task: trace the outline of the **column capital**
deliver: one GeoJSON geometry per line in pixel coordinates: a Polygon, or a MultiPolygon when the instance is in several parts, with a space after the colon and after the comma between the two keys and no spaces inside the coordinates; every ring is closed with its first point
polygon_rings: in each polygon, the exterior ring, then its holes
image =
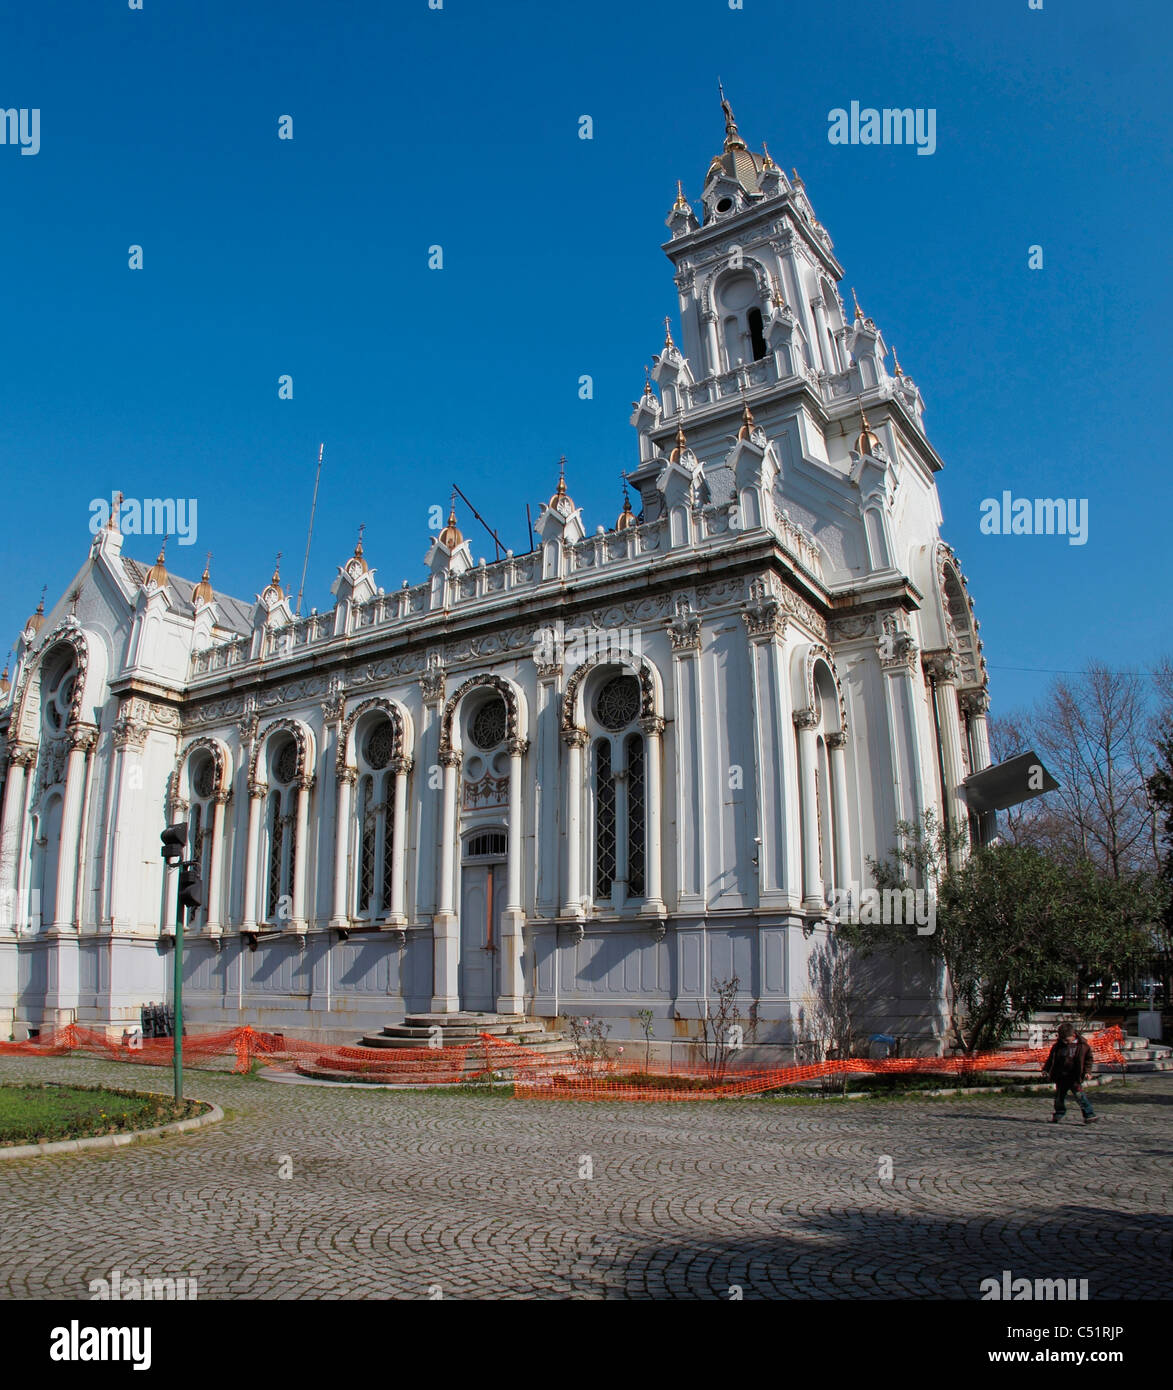
{"type": "Polygon", "coordinates": [[[17,742],[10,744],[7,753],[8,763],[13,767],[20,767],[26,771],[32,768],[36,763],[38,751],[36,745],[17,742]]]}
{"type": "Polygon", "coordinates": [[[562,738],[569,748],[585,748],[589,740],[589,736],[586,730],[578,727],[562,730],[562,738]]]}
{"type": "Polygon", "coordinates": [[[87,753],[92,750],[96,743],[98,735],[98,730],[96,726],[85,724],[76,724],[69,727],[66,736],[70,751],[80,750],[87,753]]]}
{"type": "Polygon", "coordinates": [[[516,757],[523,756],[527,751],[529,747],[529,739],[524,737],[516,736],[507,740],[507,749],[511,757],[516,757]]]}
{"type": "Polygon", "coordinates": [[[257,800],[263,799],[266,795],[268,791],[268,787],[267,783],[258,781],[254,779],[250,779],[248,783],[248,791],[250,799],[257,800]]]}
{"type": "Polygon", "coordinates": [[[824,740],[826,745],[829,749],[836,750],[842,749],[846,746],[847,740],[847,735],[845,731],[841,731],[826,735],[824,740]]]}
{"type": "Polygon", "coordinates": [[[639,722],[639,726],[646,737],[661,737],[666,727],[666,721],[662,716],[653,715],[642,718],[639,722]]]}
{"type": "Polygon", "coordinates": [[[990,702],[988,692],[983,689],[972,689],[961,692],[959,696],[959,702],[963,711],[972,716],[983,716],[988,713],[990,702]]]}
{"type": "Polygon", "coordinates": [[[439,754],[439,762],[445,767],[460,768],[463,756],[460,750],[450,749],[442,749],[439,754]]]}
{"type": "Polygon", "coordinates": [[[336,779],[338,783],[353,786],[357,779],[357,768],[351,766],[345,765],[336,769],[336,779]]]}
{"type": "Polygon", "coordinates": [[[227,805],[231,799],[232,793],[231,788],[218,790],[213,797],[214,803],[221,806],[227,805]]]}
{"type": "Polygon", "coordinates": [[[795,726],[800,730],[813,730],[819,725],[819,712],[813,708],[804,708],[794,712],[793,719],[795,726]]]}
{"type": "Polygon", "coordinates": [[[923,652],[922,663],[927,675],[932,679],[940,682],[949,683],[955,682],[957,675],[957,663],[955,655],[948,648],[923,652]]]}
{"type": "Polygon", "coordinates": [[[396,775],[406,775],[410,774],[414,766],[414,760],[410,755],[400,754],[392,759],[389,765],[392,772],[396,775]]]}

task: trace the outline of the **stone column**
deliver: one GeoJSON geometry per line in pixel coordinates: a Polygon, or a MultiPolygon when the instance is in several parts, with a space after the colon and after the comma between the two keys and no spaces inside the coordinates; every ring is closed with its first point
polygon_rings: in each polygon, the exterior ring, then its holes
{"type": "Polygon", "coordinates": [[[742,614],[750,646],[751,684],[755,769],[746,769],[744,795],[754,795],[754,817],[748,822],[757,826],[757,906],[776,911],[799,908],[801,896],[796,807],[799,787],[794,741],[786,736],[793,719],[791,688],[784,657],[788,620],[778,596],[758,577],[750,585],[750,601],[742,614]]]}
{"type": "Polygon", "coordinates": [[[528,739],[514,736],[508,743],[510,758],[509,787],[509,818],[506,903],[502,913],[497,1011],[503,1013],[524,1013],[524,982],[522,966],[524,939],[525,912],[522,900],[522,866],[524,850],[524,810],[522,802],[522,759],[528,748],[528,739]]]}
{"type": "Polygon", "coordinates": [[[342,767],[337,774],[334,856],[333,899],[330,926],[336,928],[345,928],[349,925],[348,878],[347,874],[352,792],[357,776],[356,768],[342,767]]]}
{"type": "Polygon", "coordinates": [[[405,902],[405,872],[407,829],[406,823],[408,782],[412,766],[411,757],[400,756],[391,764],[394,775],[392,867],[392,881],[390,887],[390,907],[384,925],[391,927],[401,927],[406,925],[405,902]]]}
{"type": "Polygon", "coordinates": [[[640,725],[644,735],[645,759],[645,792],[647,811],[645,850],[645,893],[641,913],[646,915],[665,916],[666,908],[662,897],[662,742],[665,720],[658,716],[650,716],[641,720],[640,725]]]}
{"type": "Polygon", "coordinates": [[[576,918],[582,917],[582,834],[581,821],[583,797],[583,767],[584,753],[588,740],[587,732],[577,727],[563,732],[563,737],[568,747],[567,806],[566,820],[567,848],[566,893],[561,916],[576,918]]]}
{"type": "Polygon", "coordinates": [[[261,811],[268,789],[267,784],[250,779],[248,786],[249,798],[241,928],[246,931],[257,930],[257,885],[261,811]]]}
{"type": "Polygon", "coordinates": [[[55,905],[57,920],[49,929],[50,936],[75,931],[73,916],[76,884],[82,867],[80,839],[87,757],[95,742],[96,730],[89,726],[77,725],[68,730],[69,751],[66,768],[66,786],[63,803],[55,905]]]}
{"type": "Polygon", "coordinates": [[[826,735],[825,742],[828,752],[834,850],[834,872],[832,882],[833,886],[840,889],[847,889],[851,883],[850,841],[848,821],[848,805],[846,771],[846,748],[847,736],[845,731],[826,735]]]}
{"type": "Polygon", "coordinates": [[[918,693],[916,676],[920,663],[918,648],[909,635],[900,628],[891,614],[883,619],[878,649],[880,663],[885,675],[885,690],[894,786],[893,818],[889,833],[893,833],[898,820],[919,822],[925,806],[925,783],[921,754],[920,728],[917,716],[918,696],[923,697],[923,682],[918,693]]]}
{"type": "Polygon", "coordinates": [[[18,744],[10,754],[10,762],[5,785],[2,822],[0,820],[0,935],[15,935],[20,917],[17,900],[18,869],[23,821],[26,776],[35,763],[36,749],[18,744]]]}
{"type": "Polygon", "coordinates": [[[984,690],[970,690],[962,693],[960,697],[960,703],[968,718],[970,737],[970,749],[971,773],[980,772],[991,765],[987,717],[989,698],[984,690]]]}
{"type": "Polygon", "coordinates": [[[212,817],[212,840],[208,878],[207,910],[205,916],[205,928],[209,934],[220,934],[223,886],[223,877],[225,808],[231,796],[230,789],[220,789],[214,794],[212,817]]]}
{"type": "Polygon", "coordinates": [[[930,680],[935,704],[940,754],[943,768],[944,818],[950,827],[966,828],[968,824],[968,810],[962,789],[964,774],[955,659],[950,651],[937,651],[925,654],[924,665],[930,680]]]}
{"type": "Polygon", "coordinates": [[[434,1012],[455,1012],[459,1010],[459,921],[455,901],[455,861],[458,811],[457,794],[462,754],[451,748],[440,750],[440,762],[443,767],[443,798],[440,829],[440,872],[437,908],[433,918],[434,956],[434,974],[432,1008],[434,1012]]]}
{"type": "Polygon", "coordinates": [[[793,718],[798,734],[800,795],[802,824],[803,891],[803,910],[821,910],[824,906],[824,891],[819,869],[819,831],[816,778],[818,713],[813,709],[796,711],[793,718]]]}
{"type": "Polygon", "coordinates": [[[667,627],[673,657],[674,713],[673,731],[676,820],[675,849],[676,896],[673,908],[682,914],[702,914],[705,909],[705,886],[707,882],[704,808],[707,804],[705,768],[705,730],[702,716],[701,643],[701,619],[685,600],[678,600],[676,617],[667,627]]]}
{"type": "Polygon", "coordinates": [[[306,775],[299,780],[297,787],[295,857],[292,868],[293,888],[293,919],[289,927],[293,932],[304,933],[307,929],[306,896],[309,850],[308,842],[309,804],[312,776],[306,775]]]}

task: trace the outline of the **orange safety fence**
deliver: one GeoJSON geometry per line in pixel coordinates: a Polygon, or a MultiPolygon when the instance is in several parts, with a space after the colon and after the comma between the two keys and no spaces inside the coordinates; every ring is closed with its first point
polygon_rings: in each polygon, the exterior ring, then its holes
{"type": "MultiPolygon", "coordinates": [[[[655,1062],[639,1065],[615,1055],[593,1058],[564,1053],[548,1053],[484,1033],[478,1047],[378,1049],[318,1043],[245,1027],[183,1037],[183,1063],[193,1067],[219,1057],[234,1056],[233,1072],[245,1073],[257,1064],[314,1077],[340,1080],[352,1076],[395,1084],[440,1085],[498,1079],[513,1081],[516,1097],[585,1100],[689,1100],[754,1095],[833,1076],[904,1074],[956,1075],[961,1078],[976,1072],[1042,1066],[1050,1047],[1016,1049],[970,1056],[832,1060],[777,1068],[671,1068],[655,1062]]],[[[42,1057],[76,1053],[148,1065],[169,1066],[173,1060],[173,1038],[140,1038],[133,1043],[108,1039],[104,1033],[72,1024],[24,1042],[0,1042],[0,1054],[42,1057]]],[[[1087,1036],[1097,1063],[1123,1064],[1123,1029],[1114,1026],[1087,1036]]]]}
{"type": "MultiPolygon", "coordinates": [[[[590,1059],[566,1054],[548,1054],[487,1034],[481,1036],[488,1061],[480,1074],[503,1073],[513,1078],[515,1097],[549,1099],[666,1101],[748,1096],[834,1076],[906,1074],[955,1075],[962,1079],[978,1071],[1043,1066],[1051,1045],[961,1056],[872,1059],[855,1058],[759,1069],[728,1067],[722,1074],[710,1069],[670,1069],[655,1063],[634,1064],[614,1055],[590,1059]]],[[[1123,1064],[1123,1029],[1114,1026],[1087,1036],[1097,1062],[1123,1064]]]]}
{"type": "MultiPolygon", "coordinates": [[[[184,1035],[182,1052],[185,1066],[197,1067],[215,1058],[234,1056],[233,1072],[248,1073],[256,1062],[276,1070],[297,1071],[307,1075],[361,1075],[404,1084],[449,1084],[463,1079],[467,1047],[433,1048],[366,1048],[325,1044],[257,1030],[247,1026],[215,1032],[184,1035]]],[[[0,1042],[0,1055],[58,1056],[76,1053],[148,1065],[171,1066],[174,1055],[174,1038],[141,1038],[126,1042],[108,1039],[104,1033],[72,1024],[24,1042],[0,1042]]]]}

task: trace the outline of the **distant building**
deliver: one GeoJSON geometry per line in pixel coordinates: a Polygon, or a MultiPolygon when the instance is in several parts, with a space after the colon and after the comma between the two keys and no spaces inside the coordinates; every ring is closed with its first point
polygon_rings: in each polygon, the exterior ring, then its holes
{"type": "MultiPolygon", "coordinates": [[[[170,573],[163,555],[148,569],[125,557],[116,517],[97,536],[67,595],[28,622],[1,723],[6,755],[0,858],[0,1031],[77,1021],[122,1032],[145,1001],[167,998],[175,881],[159,860],[159,830],[185,819],[208,891],[188,931],[186,1005],[191,1026],[260,1025],[345,1040],[413,1011],[605,1015],[620,1037],[651,1007],[660,1038],[691,1033],[716,980],[738,976],[745,1005],[757,1000],[763,1042],[793,1041],[833,890],[871,885],[866,859],[891,852],[897,822],[932,808],[950,824],[969,824],[962,780],[988,764],[986,675],[971,604],[956,557],[939,536],[938,456],[924,434],[922,397],[857,303],[847,316],[837,288],[843,274],[801,182],[746,146],[726,105],[726,134],[696,211],[680,193],[668,216],[681,341],[669,334],[633,415],[639,456],[619,518],[589,533],[562,477],[539,515],[533,552],[478,563],[453,514],[429,547],[425,582],[384,593],[359,545],[338,569],[333,611],[297,617],[277,573],[250,604],[170,573]]],[[[879,1025],[930,1046],[942,1033],[939,991],[912,947],[885,975],[879,1025]]]]}

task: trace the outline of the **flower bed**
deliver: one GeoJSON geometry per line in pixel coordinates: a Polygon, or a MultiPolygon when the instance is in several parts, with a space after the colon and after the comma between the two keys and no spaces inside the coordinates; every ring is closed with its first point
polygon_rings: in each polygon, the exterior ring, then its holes
{"type": "Polygon", "coordinates": [[[36,1085],[0,1084],[0,1147],[55,1142],[137,1131],[194,1117],[207,1109],[206,1103],[189,1099],[176,1103],[171,1097],[144,1092],[116,1090],[107,1087],[47,1083],[36,1085]]]}

